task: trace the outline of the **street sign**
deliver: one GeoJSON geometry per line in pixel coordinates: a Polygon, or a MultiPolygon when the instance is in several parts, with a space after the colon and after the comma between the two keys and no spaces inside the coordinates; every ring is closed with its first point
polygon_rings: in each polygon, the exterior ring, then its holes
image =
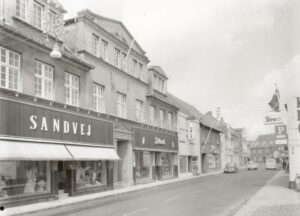
{"type": "Polygon", "coordinates": [[[282,118],[282,116],[280,112],[276,113],[278,112],[272,112],[267,114],[266,114],[264,118],[264,123],[265,125],[269,125],[282,124],[283,123],[282,118]]]}

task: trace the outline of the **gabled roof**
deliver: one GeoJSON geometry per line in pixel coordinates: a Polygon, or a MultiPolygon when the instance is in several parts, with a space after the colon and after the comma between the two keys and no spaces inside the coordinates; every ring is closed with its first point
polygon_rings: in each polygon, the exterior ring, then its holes
{"type": "Polygon", "coordinates": [[[167,93],[167,100],[171,103],[177,106],[181,112],[187,115],[188,115],[189,118],[195,119],[199,120],[205,116],[197,109],[193,106],[182,100],[170,93],[167,93]]]}
{"type": "MultiPolygon", "coordinates": [[[[78,15],[86,15],[95,19],[104,21],[112,23],[119,25],[120,28],[123,29],[130,39],[130,41],[127,41],[123,36],[118,33],[120,32],[109,32],[124,43],[126,43],[129,47],[132,42],[134,38],[123,23],[121,21],[117,20],[102,16],[98,14],[94,13],[88,9],[85,9],[78,12],[78,15]]],[[[134,42],[134,43],[137,47],[142,53],[143,55],[146,53],[141,47],[135,39],[134,42]]]]}
{"type": "Polygon", "coordinates": [[[160,66],[149,66],[149,70],[153,70],[157,72],[157,73],[161,75],[167,79],[168,79],[167,75],[166,74],[160,66]]]}
{"type": "Polygon", "coordinates": [[[212,116],[210,112],[207,112],[204,116],[204,117],[201,121],[202,124],[207,127],[212,128],[217,131],[221,132],[225,132],[225,131],[221,126],[221,122],[219,120],[212,116]]]}
{"type": "Polygon", "coordinates": [[[251,143],[250,146],[252,148],[260,148],[272,146],[276,145],[275,143],[275,139],[276,137],[274,133],[270,134],[266,134],[260,135],[256,138],[256,140],[251,143]]]}

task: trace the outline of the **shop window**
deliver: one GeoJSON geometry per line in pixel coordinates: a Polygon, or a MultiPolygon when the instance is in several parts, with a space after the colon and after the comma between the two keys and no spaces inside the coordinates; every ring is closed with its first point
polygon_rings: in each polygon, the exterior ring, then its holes
{"type": "Polygon", "coordinates": [[[76,189],[81,189],[98,186],[106,186],[107,184],[106,162],[107,161],[80,161],[82,162],[77,162],[76,167],[76,189]]]}
{"type": "Polygon", "coordinates": [[[173,157],[172,153],[163,152],[161,153],[161,157],[162,173],[163,177],[168,177],[173,175],[173,157]]]}
{"type": "Polygon", "coordinates": [[[152,178],[152,166],[151,153],[146,151],[135,151],[135,162],[136,166],[135,175],[137,180],[148,179],[152,178]]]}
{"type": "Polygon", "coordinates": [[[50,163],[43,161],[0,161],[0,199],[22,195],[37,195],[43,193],[47,193],[51,192],[50,179],[51,179],[50,172],[50,163]]]}

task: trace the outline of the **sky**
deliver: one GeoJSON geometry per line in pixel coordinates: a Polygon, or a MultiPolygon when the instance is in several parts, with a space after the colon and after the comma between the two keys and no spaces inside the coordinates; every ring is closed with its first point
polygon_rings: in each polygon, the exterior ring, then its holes
{"type": "Polygon", "coordinates": [[[79,10],[88,8],[92,11],[101,15],[122,21],[145,51],[150,61],[149,65],[160,65],[168,76],[168,91],[196,107],[203,113],[211,110],[215,113],[217,107],[220,107],[221,116],[233,127],[246,127],[248,139],[255,139],[258,134],[274,132],[274,126],[267,126],[263,124],[264,115],[270,111],[268,104],[275,90],[275,82],[278,86],[281,97],[281,104],[286,103],[289,98],[300,94],[300,45],[298,41],[300,34],[299,24],[300,16],[300,1],[296,0],[168,0],[82,0],[76,1],[60,0],[68,12],[64,18],[74,17],[79,10]]]}

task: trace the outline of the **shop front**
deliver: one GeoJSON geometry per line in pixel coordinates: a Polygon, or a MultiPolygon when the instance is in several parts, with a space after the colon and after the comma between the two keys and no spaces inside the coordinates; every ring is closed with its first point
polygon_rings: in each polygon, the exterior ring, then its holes
{"type": "Polygon", "coordinates": [[[162,132],[149,129],[139,128],[133,128],[134,136],[134,153],[133,172],[135,184],[158,180],[173,178],[178,176],[178,166],[177,162],[178,158],[178,148],[177,133],[162,133],[162,132]]]}
{"type": "Polygon", "coordinates": [[[113,146],[113,123],[91,116],[77,114],[76,111],[67,112],[67,109],[56,109],[48,107],[2,99],[0,99],[0,114],[1,118],[0,127],[0,202],[6,207],[55,199],[66,196],[73,196],[81,194],[111,189],[113,181],[113,161],[119,158],[113,146]]]}

